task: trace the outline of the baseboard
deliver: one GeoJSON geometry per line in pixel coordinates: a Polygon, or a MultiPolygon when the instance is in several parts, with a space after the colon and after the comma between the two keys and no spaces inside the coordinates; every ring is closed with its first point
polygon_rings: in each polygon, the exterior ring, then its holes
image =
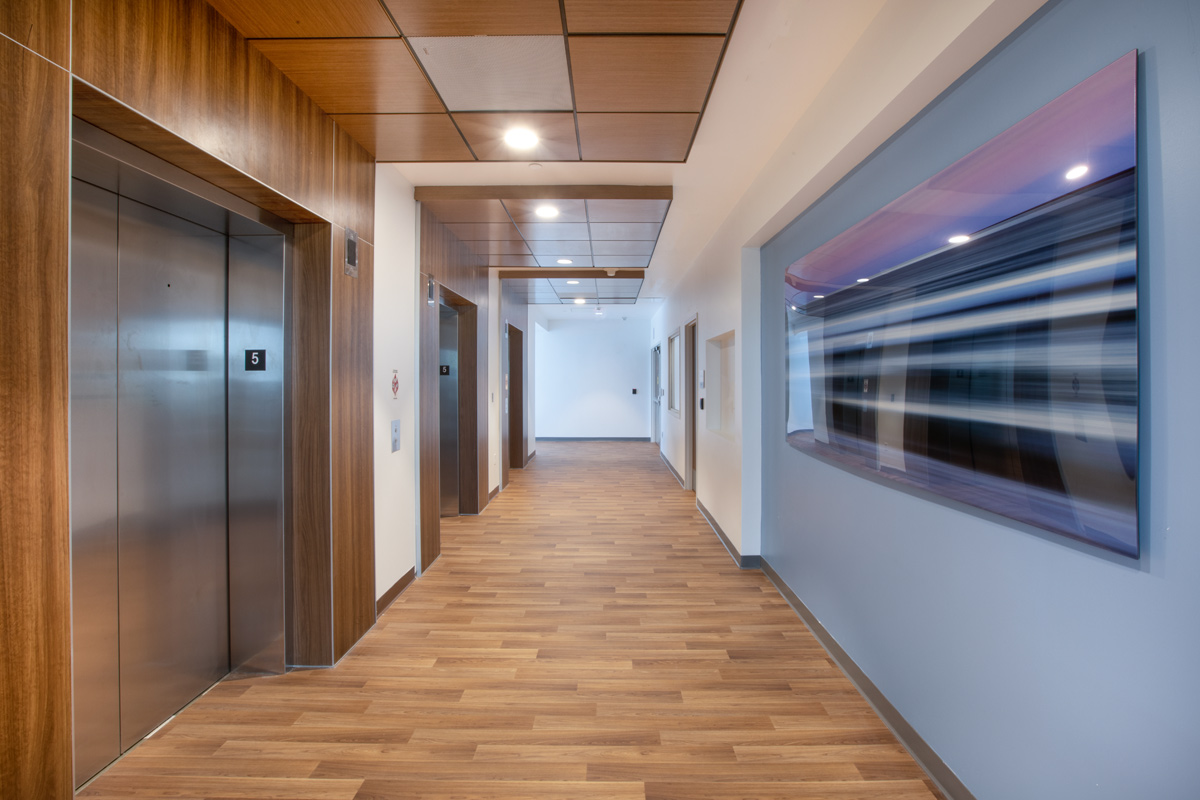
{"type": "Polygon", "coordinates": [[[376,607],[377,613],[377,617],[383,613],[408,586],[412,583],[415,578],[415,566],[403,576],[377,600],[376,607]]]}
{"type": "Polygon", "coordinates": [[[760,565],[760,557],[756,555],[748,556],[741,555],[709,511],[705,508],[698,498],[695,505],[719,538],[737,565],[742,569],[758,569],[760,565]]]}
{"type": "Polygon", "coordinates": [[[675,469],[660,450],[660,457],[670,472],[676,479],[682,488],[686,488],[685,483],[682,477],[675,469]]]}
{"type": "Polygon", "coordinates": [[[537,441],[564,442],[650,442],[650,437],[551,437],[539,436],[537,441]]]}
{"type": "Polygon", "coordinates": [[[536,450],[529,453],[526,457],[524,466],[528,466],[529,463],[535,458],[536,454],[536,450]]]}
{"type": "Polygon", "coordinates": [[[974,796],[951,769],[923,739],[842,648],[795,593],[764,558],[760,558],[760,568],[772,583],[793,608],[821,645],[917,762],[949,800],[975,800],[974,796]]]}
{"type": "Polygon", "coordinates": [[[489,502],[495,498],[499,494],[500,490],[499,485],[490,491],[489,496],[489,502]]]}

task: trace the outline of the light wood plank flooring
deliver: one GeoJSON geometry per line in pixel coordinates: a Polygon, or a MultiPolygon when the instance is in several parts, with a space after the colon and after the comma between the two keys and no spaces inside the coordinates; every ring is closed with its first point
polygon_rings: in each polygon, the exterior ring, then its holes
{"type": "Polygon", "coordinates": [[[649,443],[540,443],[536,458],[480,516],[443,520],[443,555],[380,619],[377,625],[336,668],[223,682],[82,792],[88,798],[251,798],[343,800],[585,799],[708,800],[810,798],[925,800],[941,796],[760,572],[739,570],[649,443]]]}

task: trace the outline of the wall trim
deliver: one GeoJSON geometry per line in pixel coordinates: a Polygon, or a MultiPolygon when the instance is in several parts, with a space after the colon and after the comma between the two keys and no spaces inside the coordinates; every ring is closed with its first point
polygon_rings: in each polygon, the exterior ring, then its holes
{"type": "Polygon", "coordinates": [[[525,462],[525,467],[535,458],[536,454],[536,450],[529,453],[526,457],[525,462]]]}
{"type": "Polygon", "coordinates": [[[566,442],[651,442],[650,437],[556,437],[539,436],[537,441],[566,442]]]}
{"type": "Polygon", "coordinates": [[[415,565],[380,597],[376,602],[376,611],[377,617],[383,613],[408,586],[412,583],[415,578],[415,565]]]}
{"type": "Polygon", "coordinates": [[[490,490],[489,497],[489,502],[494,499],[500,492],[500,487],[498,486],[490,490]]]}
{"type": "Polygon", "coordinates": [[[660,457],[670,472],[679,483],[682,488],[686,489],[684,481],[682,477],[675,469],[660,449],[659,453],[660,457]]]}
{"type": "Polygon", "coordinates": [[[712,515],[697,498],[696,506],[716,534],[740,569],[760,569],[761,557],[756,555],[742,555],[721,528],[712,515]]]}
{"type": "Polygon", "coordinates": [[[844,650],[791,588],[771,566],[765,557],[760,557],[761,570],[791,606],[833,660],[918,764],[949,800],[975,800],[974,796],[961,780],[920,735],[844,650]]]}

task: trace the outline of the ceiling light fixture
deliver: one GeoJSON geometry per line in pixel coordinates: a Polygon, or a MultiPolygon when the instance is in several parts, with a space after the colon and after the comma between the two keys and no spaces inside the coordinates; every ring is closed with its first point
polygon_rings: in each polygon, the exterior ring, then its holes
{"type": "Polygon", "coordinates": [[[948,242],[952,244],[959,244],[964,243],[970,241],[971,237],[968,235],[960,234],[949,237],[948,242]]]}
{"type": "Polygon", "coordinates": [[[823,295],[814,295],[814,299],[823,299],[826,297],[823,295]]]}
{"type": "Polygon", "coordinates": [[[1065,175],[1067,180],[1075,180],[1084,176],[1089,171],[1089,167],[1085,164],[1080,164],[1070,169],[1065,175]]]}
{"type": "Polygon", "coordinates": [[[519,150],[528,150],[533,148],[538,144],[539,140],[538,136],[532,131],[527,128],[517,127],[508,130],[504,135],[504,142],[511,148],[519,150]]]}
{"type": "Polygon", "coordinates": [[[563,258],[565,259],[558,259],[557,262],[558,264],[567,265],[574,263],[571,259],[567,259],[563,258]]]}
{"type": "Polygon", "coordinates": [[[574,299],[574,303],[578,305],[579,304],[583,304],[586,302],[584,298],[580,297],[578,297],[574,299]]]}
{"type": "Polygon", "coordinates": [[[858,280],[857,278],[857,283],[865,283],[869,281],[869,279],[865,278],[859,278],[858,280]]]}
{"type": "Polygon", "coordinates": [[[798,310],[797,306],[795,305],[791,305],[790,308],[794,311],[798,310]]]}
{"type": "Polygon", "coordinates": [[[549,219],[557,217],[560,213],[556,206],[548,205],[537,206],[534,213],[539,217],[545,219],[549,219]]]}
{"type": "Polygon", "coordinates": [[[568,280],[567,283],[569,285],[577,285],[581,282],[578,280],[568,280]]]}

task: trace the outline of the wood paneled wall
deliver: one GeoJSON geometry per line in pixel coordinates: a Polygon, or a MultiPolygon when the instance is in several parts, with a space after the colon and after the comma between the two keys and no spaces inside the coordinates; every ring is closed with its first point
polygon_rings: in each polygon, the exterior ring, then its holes
{"type": "MultiPolygon", "coordinates": [[[[460,402],[467,391],[475,400],[470,419],[460,418],[460,436],[468,442],[460,453],[463,496],[459,505],[464,513],[479,513],[489,503],[488,470],[488,382],[486,358],[490,315],[488,305],[488,273],[485,259],[474,253],[423,205],[420,220],[420,264],[423,298],[425,294],[424,281],[431,279],[471,306],[463,312],[459,299],[460,313],[465,313],[460,336],[460,402]],[[473,364],[470,377],[466,375],[468,360],[473,364]]],[[[421,536],[422,570],[432,563],[440,551],[438,448],[438,309],[425,303],[422,307],[420,326],[420,379],[421,536]]]]}
{"type": "Polygon", "coordinates": [[[6,279],[0,286],[0,405],[7,431],[0,439],[0,589],[2,593],[0,669],[0,797],[69,798],[72,794],[67,430],[69,185],[71,113],[300,226],[293,244],[296,273],[289,275],[288,492],[288,580],[289,650],[292,663],[329,664],[374,622],[371,412],[371,310],[374,198],[374,160],[203,0],[21,0],[0,5],[0,200],[5,229],[0,244],[6,279]],[[359,278],[341,276],[342,227],[352,227],[360,236],[359,278]]]}
{"type": "MultiPolygon", "coordinates": [[[[503,337],[507,325],[512,325],[522,332],[521,351],[521,386],[509,388],[510,413],[521,413],[521,441],[516,448],[509,440],[509,430],[507,424],[502,434],[502,454],[501,487],[506,486],[509,480],[509,469],[522,468],[529,462],[531,419],[529,399],[531,395],[530,372],[532,363],[529,356],[533,333],[529,325],[528,304],[513,290],[508,282],[501,280],[499,318],[499,335],[503,337]],[[519,457],[514,459],[514,451],[519,457]]],[[[512,369],[511,359],[506,340],[502,345],[502,375],[510,373],[512,369]]]]}
{"type": "MultiPolygon", "coordinates": [[[[66,798],[72,791],[70,648],[68,474],[68,410],[69,74],[9,39],[0,36],[0,225],[0,269],[0,421],[0,613],[0,798],[66,798]]],[[[19,14],[7,5],[2,17],[6,26],[19,14]]]]}

